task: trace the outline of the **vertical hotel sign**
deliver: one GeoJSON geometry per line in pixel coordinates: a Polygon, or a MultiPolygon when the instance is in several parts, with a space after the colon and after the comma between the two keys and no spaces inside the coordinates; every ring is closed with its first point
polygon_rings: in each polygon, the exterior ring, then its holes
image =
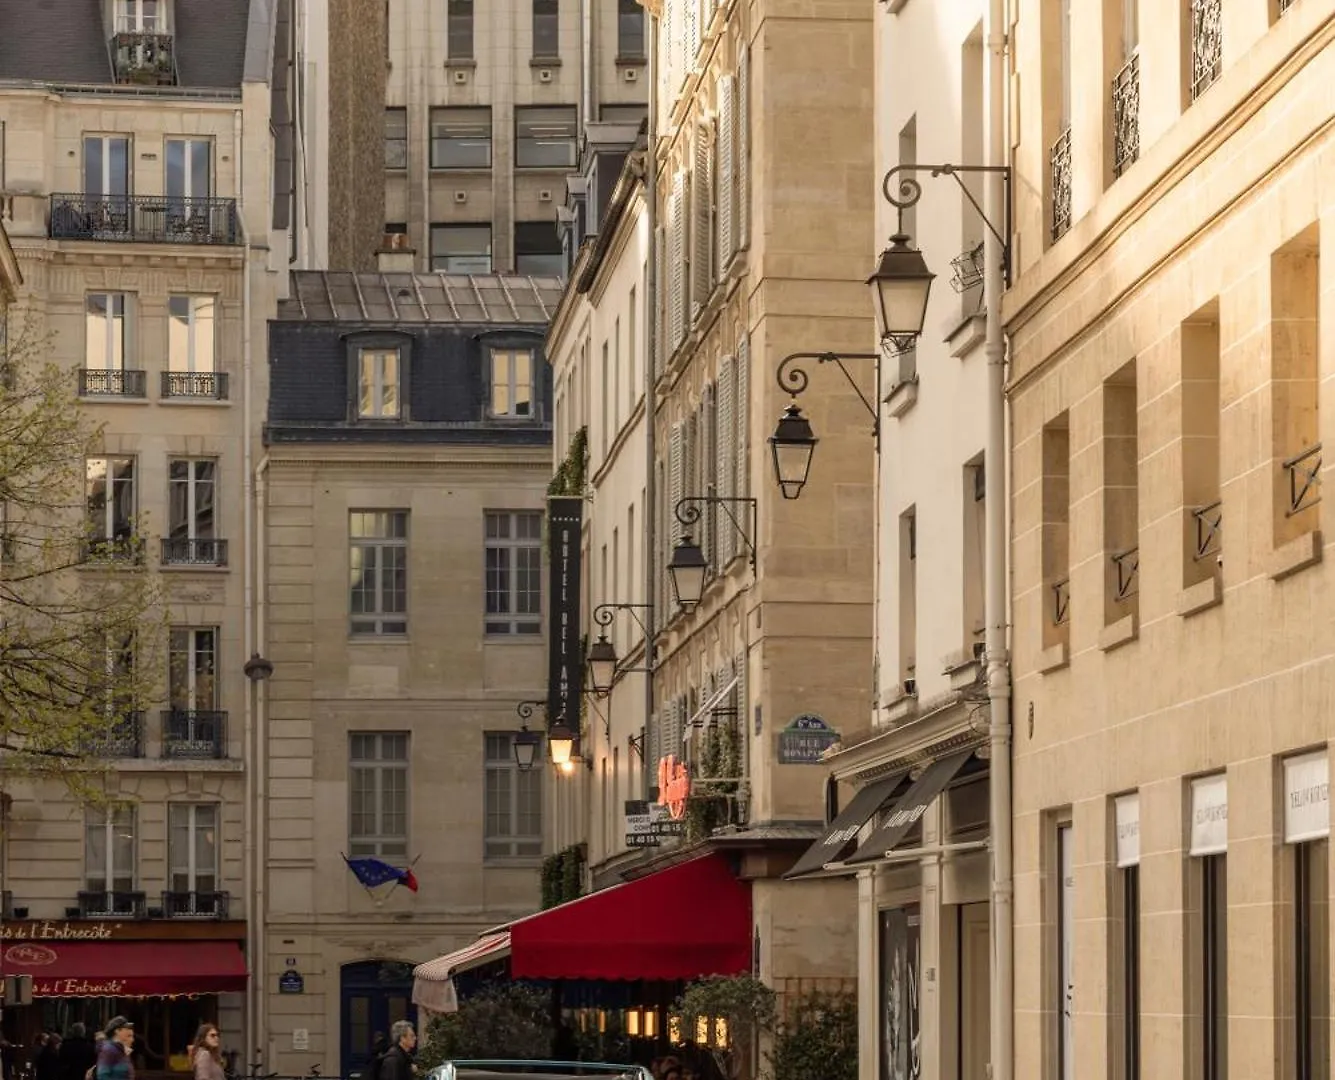
{"type": "Polygon", "coordinates": [[[579,700],[582,687],[582,659],[580,647],[581,546],[582,499],[575,497],[550,497],[548,502],[549,584],[549,653],[547,722],[549,727],[563,722],[571,731],[578,732],[580,724],[579,700]]]}

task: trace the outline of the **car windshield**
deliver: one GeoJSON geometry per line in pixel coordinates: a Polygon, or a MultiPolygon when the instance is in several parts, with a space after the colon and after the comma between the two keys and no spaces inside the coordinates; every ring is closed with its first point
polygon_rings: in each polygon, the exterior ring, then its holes
{"type": "Polygon", "coordinates": [[[446,1062],[431,1071],[432,1080],[594,1080],[651,1080],[650,1074],[641,1066],[625,1064],[553,1061],[461,1060],[446,1062]]]}

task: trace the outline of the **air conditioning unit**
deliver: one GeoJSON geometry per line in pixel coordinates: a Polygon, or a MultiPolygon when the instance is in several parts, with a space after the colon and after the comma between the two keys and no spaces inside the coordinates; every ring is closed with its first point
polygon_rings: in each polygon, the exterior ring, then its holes
{"type": "Polygon", "coordinates": [[[632,83],[638,81],[639,73],[638,69],[633,67],[624,68],[624,78],[626,82],[632,83]]]}
{"type": "Polygon", "coordinates": [[[468,198],[468,192],[460,190],[454,192],[454,202],[457,204],[463,204],[467,202],[468,198]]]}
{"type": "Polygon", "coordinates": [[[467,70],[459,69],[452,72],[453,82],[457,85],[466,85],[468,81],[468,74],[467,70]]]}
{"type": "Polygon", "coordinates": [[[539,82],[545,84],[553,82],[553,73],[551,69],[539,69],[538,74],[539,82]]]}
{"type": "Polygon", "coordinates": [[[553,194],[551,189],[541,189],[538,193],[538,201],[546,203],[553,201],[553,194]]]}

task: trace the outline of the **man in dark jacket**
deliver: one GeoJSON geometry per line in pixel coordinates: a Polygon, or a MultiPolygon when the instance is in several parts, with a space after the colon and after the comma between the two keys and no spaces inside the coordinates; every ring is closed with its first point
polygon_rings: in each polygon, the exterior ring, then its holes
{"type": "Polygon", "coordinates": [[[382,1060],[375,1080],[413,1080],[414,1075],[412,1057],[417,1041],[413,1025],[407,1021],[396,1021],[390,1030],[391,1047],[382,1060]]]}
{"type": "Polygon", "coordinates": [[[97,1052],[93,1043],[87,1036],[85,1025],[76,1023],[71,1026],[67,1037],[61,1044],[59,1050],[59,1070],[60,1080],[84,1080],[87,1073],[96,1063],[97,1052]]]}

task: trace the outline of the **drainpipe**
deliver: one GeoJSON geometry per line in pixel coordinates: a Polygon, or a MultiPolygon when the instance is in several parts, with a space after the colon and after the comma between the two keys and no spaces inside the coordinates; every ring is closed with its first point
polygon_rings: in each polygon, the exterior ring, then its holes
{"type": "Polygon", "coordinates": [[[645,173],[646,220],[648,247],[644,303],[647,317],[644,321],[648,343],[644,366],[644,409],[646,465],[645,504],[642,509],[645,543],[642,563],[645,569],[644,600],[647,605],[644,657],[645,675],[644,706],[644,737],[641,743],[643,790],[646,797],[651,781],[649,757],[650,733],[654,708],[654,674],[656,663],[654,644],[657,614],[655,584],[662,569],[655,565],[656,550],[656,369],[658,344],[657,259],[657,201],[658,20],[645,3],[643,7],[649,40],[647,50],[648,64],[647,163],[645,173]]]}
{"type": "MultiPolygon", "coordinates": [[[[257,913],[265,912],[267,899],[267,813],[268,781],[267,681],[262,679],[255,683],[255,750],[252,760],[256,798],[255,849],[256,862],[253,894],[257,913]]],[[[254,564],[255,592],[255,652],[266,657],[266,563],[263,545],[267,524],[267,500],[266,483],[269,458],[267,453],[255,468],[254,481],[256,558],[254,564]]],[[[266,1061],[275,1060],[272,1034],[267,1031],[267,1003],[264,995],[265,977],[267,970],[267,941],[262,923],[256,934],[255,969],[260,977],[257,998],[257,1023],[265,1035],[266,1061]]]]}
{"type": "MultiPolygon", "coordinates": [[[[1008,588],[1006,549],[1006,480],[1005,343],[1001,312],[1003,286],[1002,242],[988,230],[985,234],[984,302],[986,313],[984,352],[988,375],[985,458],[986,540],[985,575],[985,662],[989,705],[991,858],[990,862],[991,966],[990,1080],[1010,1080],[1013,1069],[1013,906],[1011,771],[1011,687],[1008,650],[1008,588]]],[[[1005,120],[1006,52],[1005,0],[988,0],[985,30],[987,57],[987,165],[995,167],[1007,164],[1005,120]]],[[[984,202],[988,221],[1007,221],[1002,173],[985,173],[984,202]]]]}
{"type": "MultiPolygon", "coordinates": [[[[242,442],[243,528],[243,659],[254,654],[254,600],[253,573],[255,561],[253,526],[251,446],[252,409],[251,378],[252,356],[251,314],[252,310],[251,282],[253,253],[245,217],[243,154],[243,112],[238,108],[234,113],[234,169],[236,178],[237,220],[243,246],[242,333],[242,442]]],[[[256,810],[256,779],[254,771],[254,716],[251,687],[247,686],[243,705],[243,755],[245,796],[244,829],[244,871],[247,906],[246,955],[250,968],[246,1004],[246,1034],[256,1053],[260,1051],[258,1025],[258,997],[262,989],[262,975],[255,967],[258,935],[256,925],[259,914],[255,899],[257,887],[256,810]]]]}

